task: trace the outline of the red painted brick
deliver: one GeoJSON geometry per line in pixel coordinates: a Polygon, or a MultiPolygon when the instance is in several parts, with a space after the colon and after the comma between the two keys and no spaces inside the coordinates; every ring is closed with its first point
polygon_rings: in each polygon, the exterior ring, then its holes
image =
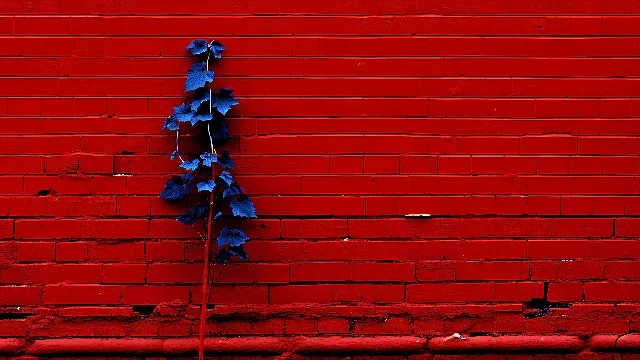
{"type": "Polygon", "coordinates": [[[51,285],[46,287],[45,285],[43,299],[44,304],[60,305],[65,304],[91,305],[110,304],[119,304],[122,290],[120,286],[90,285],[51,285]]]}
{"type": "Polygon", "coordinates": [[[42,287],[36,286],[0,286],[0,304],[4,306],[11,306],[16,305],[20,306],[37,305],[41,304],[42,292],[42,287]]]}
{"type": "Polygon", "coordinates": [[[56,257],[56,262],[76,262],[85,261],[88,259],[87,244],[86,242],[58,242],[55,249],[56,257]]]}
{"type": "Polygon", "coordinates": [[[102,282],[106,284],[118,284],[145,283],[147,275],[147,264],[104,264],[103,267],[102,282]]]}
{"type": "MultiPolygon", "coordinates": [[[[637,331],[638,280],[640,193],[639,67],[638,4],[632,1],[517,2],[502,0],[461,7],[460,1],[278,1],[239,0],[200,8],[176,1],[43,0],[0,4],[0,52],[3,76],[0,83],[0,247],[0,306],[27,314],[27,320],[0,319],[0,335],[12,338],[125,337],[163,338],[197,336],[203,257],[202,224],[187,228],[174,220],[199,198],[175,205],[157,197],[169,176],[182,171],[167,156],[175,147],[174,135],[160,130],[165,117],[184,100],[184,77],[190,61],[185,48],[195,37],[210,40],[211,28],[226,47],[225,58],[212,64],[217,86],[233,88],[241,103],[229,113],[230,143],[216,147],[234,154],[235,178],[252,197],[260,219],[236,222],[228,214],[213,227],[236,226],[247,232],[249,260],[215,265],[207,336],[425,336],[429,338],[459,334],[572,335],[622,334],[637,331]],[[552,309],[552,316],[524,319],[522,304],[546,295],[547,300],[574,303],[570,309],[552,309]]],[[[180,149],[187,158],[203,151],[195,140],[197,129],[181,128],[180,149]]],[[[469,353],[465,355],[412,355],[410,359],[462,357],[533,359],[532,353],[502,355],[469,353]]],[[[536,359],[600,359],[600,355],[584,351],[570,355],[536,354],[536,359]]]]}
{"type": "Polygon", "coordinates": [[[24,262],[47,261],[54,261],[55,243],[51,242],[19,242],[17,245],[17,254],[18,260],[24,262]]]}

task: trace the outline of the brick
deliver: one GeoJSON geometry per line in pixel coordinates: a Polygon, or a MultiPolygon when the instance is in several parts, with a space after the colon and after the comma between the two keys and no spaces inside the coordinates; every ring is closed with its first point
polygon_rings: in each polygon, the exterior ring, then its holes
{"type": "Polygon", "coordinates": [[[399,158],[395,156],[364,156],[364,174],[399,174],[399,158]]]}
{"type": "Polygon", "coordinates": [[[553,302],[564,301],[581,301],[583,298],[583,283],[550,283],[548,293],[548,300],[553,302]]]}
{"type": "Polygon", "coordinates": [[[535,298],[544,298],[544,284],[541,282],[512,282],[510,283],[496,283],[495,286],[494,300],[499,301],[515,302],[528,301],[535,298]]]}
{"type": "Polygon", "coordinates": [[[61,278],[63,282],[84,284],[95,283],[100,283],[102,279],[102,264],[64,264],[59,266],[60,268],[61,278]]]}
{"type": "Polygon", "coordinates": [[[177,300],[187,302],[189,299],[189,287],[185,286],[170,286],[154,285],[148,286],[137,285],[133,286],[124,286],[122,289],[122,303],[132,305],[155,305],[166,302],[171,302],[177,300]]]}
{"type": "Polygon", "coordinates": [[[121,243],[90,243],[88,246],[88,258],[92,261],[111,261],[132,262],[139,261],[144,259],[144,243],[140,242],[133,243],[127,242],[121,243]]]}
{"type": "Polygon", "coordinates": [[[316,334],[318,333],[317,326],[317,321],[309,319],[287,319],[285,323],[285,333],[292,335],[297,335],[306,334],[304,335],[316,334]]]}
{"type": "Polygon", "coordinates": [[[277,334],[281,335],[284,334],[285,320],[281,319],[265,319],[267,320],[252,321],[251,326],[251,334],[277,334]]]}
{"type": "Polygon", "coordinates": [[[614,282],[608,283],[600,282],[584,283],[584,297],[586,301],[636,301],[640,296],[640,284],[631,282],[614,282]]]}
{"type": "Polygon", "coordinates": [[[86,261],[88,258],[87,242],[58,242],[55,249],[56,257],[56,262],[77,262],[86,261]]]}
{"type": "Polygon", "coordinates": [[[451,261],[431,261],[427,262],[421,262],[416,265],[416,277],[418,281],[452,281],[456,279],[456,275],[455,262],[451,261]]]}
{"type": "Polygon", "coordinates": [[[49,261],[53,261],[55,256],[55,243],[51,242],[19,242],[17,245],[17,256],[19,261],[26,262],[49,261]]]}
{"type": "Polygon", "coordinates": [[[15,265],[13,266],[2,266],[2,270],[0,272],[0,284],[7,285],[11,284],[20,285],[27,283],[27,267],[23,265],[15,265]]]}
{"type": "Polygon", "coordinates": [[[276,264],[263,263],[259,264],[256,264],[256,283],[269,283],[273,284],[282,283],[288,283],[289,281],[290,268],[288,264],[276,264]]]}
{"type": "Polygon", "coordinates": [[[119,304],[122,290],[120,286],[90,285],[49,285],[44,288],[43,300],[44,304],[60,305],[65,304],[71,305],[72,304],[95,305],[108,304],[119,304]]]}
{"type": "Polygon", "coordinates": [[[339,318],[334,318],[324,317],[317,320],[317,326],[319,334],[345,334],[350,332],[349,327],[349,322],[347,319],[339,318]]]}
{"type": "MultiPolygon", "coordinates": [[[[250,304],[256,305],[265,304],[269,303],[269,289],[265,286],[257,285],[259,286],[215,286],[212,290],[209,304],[239,304],[241,305],[250,304]]],[[[197,304],[201,303],[202,286],[190,286],[191,291],[192,303],[197,304]]]]}
{"type": "Polygon", "coordinates": [[[528,268],[521,262],[513,262],[509,261],[499,262],[467,262],[456,263],[455,270],[456,280],[462,281],[477,280],[527,280],[529,276],[527,272],[528,268]]]}
{"type": "Polygon", "coordinates": [[[433,284],[424,284],[408,285],[407,290],[406,301],[410,303],[448,303],[485,302],[492,301],[494,296],[494,285],[491,283],[480,283],[476,284],[470,283],[435,283],[433,284]]]}
{"type": "Polygon", "coordinates": [[[102,272],[102,282],[106,284],[128,284],[145,283],[147,275],[147,264],[104,264],[102,272]]]}
{"type": "Polygon", "coordinates": [[[42,291],[42,287],[36,286],[0,286],[0,305],[7,306],[22,306],[37,305],[41,304],[42,291]]]}
{"type": "Polygon", "coordinates": [[[176,261],[184,260],[185,256],[185,246],[183,242],[175,241],[162,241],[158,242],[146,242],[146,259],[149,261],[176,261]]]}
{"type": "Polygon", "coordinates": [[[282,236],[285,238],[324,238],[345,237],[347,234],[347,224],[345,220],[336,219],[328,220],[282,220],[282,236]]]}

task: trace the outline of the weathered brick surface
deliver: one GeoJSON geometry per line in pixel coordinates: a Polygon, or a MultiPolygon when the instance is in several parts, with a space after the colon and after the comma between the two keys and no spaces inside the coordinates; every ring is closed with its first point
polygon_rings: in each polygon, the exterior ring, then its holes
{"type": "MultiPolygon", "coordinates": [[[[218,279],[209,301],[215,305],[207,333],[222,336],[438,336],[484,334],[593,336],[637,331],[640,317],[636,303],[640,301],[640,178],[640,4],[631,0],[530,1],[400,0],[240,0],[204,4],[159,0],[68,0],[16,1],[0,2],[0,341],[0,358],[17,344],[8,339],[91,337],[173,339],[197,336],[203,249],[196,230],[179,225],[174,218],[186,208],[157,198],[166,179],[180,169],[165,156],[174,148],[174,137],[159,130],[166,116],[183,100],[184,74],[190,64],[184,48],[194,38],[216,39],[227,45],[226,58],[214,66],[217,86],[234,88],[241,104],[230,113],[229,125],[234,138],[224,147],[234,153],[239,181],[254,200],[260,219],[244,222],[251,261],[214,268],[218,279]],[[536,299],[575,304],[569,309],[551,309],[551,315],[526,319],[536,299]],[[404,215],[427,213],[431,218],[408,218],[404,215]]],[[[459,358],[433,353],[415,359],[459,358]]],[[[183,152],[196,150],[185,135],[183,152]]],[[[582,359],[600,359],[596,353],[581,353],[582,359]]],[[[533,359],[533,355],[513,355],[514,359],[533,359]]]]}

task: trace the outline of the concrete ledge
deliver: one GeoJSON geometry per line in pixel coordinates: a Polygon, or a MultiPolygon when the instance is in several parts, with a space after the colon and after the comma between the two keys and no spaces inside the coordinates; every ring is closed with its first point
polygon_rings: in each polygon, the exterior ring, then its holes
{"type": "Polygon", "coordinates": [[[498,336],[496,337],[484,336],[482,337],[473,337],[464,339],[454,338],[446,338],[440,337],[429,340],[428,345],[428,351],[435,353],[460,352],[487,352],[496,353],[520,351],[533,352],[540,351],[562,353],[575,353],[579,352],[585,348],[584,341],[577,337],[569,336],[498,336]]]}
{"type": "MultiPolygon", "coordinates": [[[[596,335],[586,340],[573,336],[483,336],[463,339],[451,337],[437,337],[428,340],[422,337],[406,336],[370,336],[354,337],[332,336],[304,337],[277,337],[273,336],[255,337],[208,338],[205,343],[206,351],[210,353],[239,354],[352,354],[397,354],[442,353],[511,353],[515,352],[578,353],[583,351],[602,352],[640,352],[640,334],[628,334],[626,335],[596,335]]],[[[28,354],[35,355],[60,354],[158,354],[171,355],[197,352],[198,338],[176,338],[168,339],[146,338],[81,338],[43,339],[30,342],[15,338],[0,339],[0,355],[28,354]]]]}

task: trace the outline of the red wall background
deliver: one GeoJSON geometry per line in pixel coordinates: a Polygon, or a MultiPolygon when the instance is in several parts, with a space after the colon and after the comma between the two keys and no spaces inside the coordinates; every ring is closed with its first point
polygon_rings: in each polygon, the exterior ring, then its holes
{"type": "MultiPolygon", "coordinates": [[[[190,64],[184,48],[193,38],[217,39],[227,47],[226,56],[215,66],[217,86],[231,86],[242,103],[231,112],[230,125],[239,181],[252,196],[261,219],[244,222],[251,261],[226,265],[213,290],[209,335],[227,339],[209,343],[209,349],[244,355],[261,350],[264,355],[332,353],[339,350],[348,356],[373,352],[438,360],[451,351],[526,351],[506,358],[533,359],[535,351],[567,353],[535,359],[611,359],[613,352],[640,349],[637,332],[640,315],[640,197],[640,137],[640,58],[640,2],[629,0],[466,1],[462,0],[308,0],[197,2],[154,0],[17,0],[0,2],[0,358],[22,355],[26,359],[85,352],[131,356],[141,351],[161,358],[195,348],[203,251],[196,233],[173,219],[182,210],[157,197],[169,175],[180,170],[168,159],[175,137],[159,130],[166,116],[183,101],[184,75],[190,64]],[[570,309],[551,309],[551,315],[528,319],[533,299],[574,304],[570,309]],[[405,218],[405,214],[430,213],[431,218],[405,218]],[[446,338],[455,332],[470,338],[463,340],[446,338]]],[[[192,141],[186,136],[181,143],[186,150],[192,141]]]]}

